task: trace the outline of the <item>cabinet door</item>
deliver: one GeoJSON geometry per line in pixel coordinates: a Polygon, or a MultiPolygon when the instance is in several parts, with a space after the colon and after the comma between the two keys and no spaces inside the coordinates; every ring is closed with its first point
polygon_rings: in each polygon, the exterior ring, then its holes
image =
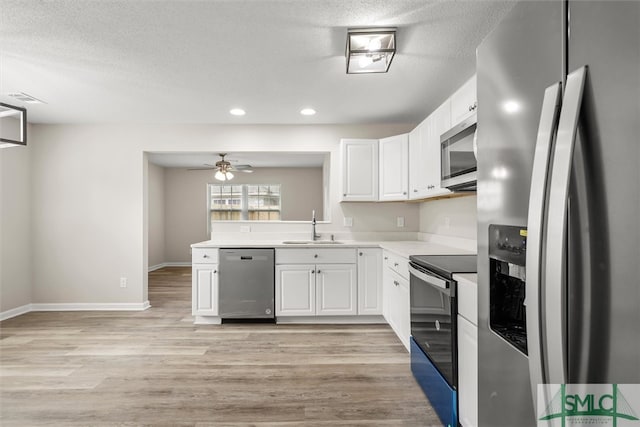
{"type": "Polygon", "coordinates": [[[382,253],[381,249],[375,248],[358,248],[357,269],[357,276],[358,310],[358,314],[363,315],[377,315],[382,314],[382,271],[381,267],[382,263],[382,253]]]}
{"type": "Polygon", "coordinates": [[[193,264],[192,269],[192,315],[218,316],[218,264],[193,264]]]}
{"type": "Polygon", "coordinates": [[[451,128],[451,105],[448,99],[430,115],[428,119],[428,126],[426,132],[421,133],[424,139],[423,143],[425,147],[425,179],[427,186],[425,196],[430,197],[441,196],[451,192],[445,188],[443,189],[440,184],[441,178],[441,147],[440,136],[451,128]]]}
{"type": "Polygon", "coordinates": [[[305,264],[298,265],[276,265],[276,316],[296,316],[315,315],[316,310],[315,277],[315,265],[305,264]]]}
{"type": "Polygon", "coordinates": [[[451,107],[452,125],[457,124],[465,119],[477,111],[476,75],[475,75],[462,85],[451,97],[451,107]]]}
{"type": "Polygon", "coordinates": [[[379,169],[380,175],[379,192],[379,200],[383,201],[404,200],[408,200],[408,134],[403,134],[379,140],[380,148],[379,169]]]}
{"type": "Polygon", "coordinates": [[[357,314],[356,266],[351,264],[317,264],[316,269],[317,315],[353,315],[357,314]]]}
{"type": "Polygon", "coordinates": [[[342,201],[376,201],[378,198],[378,171],[379,155],[378,140],[366,139],[341,139],[342,153],[342,201]]]}
{"type": "Polygon", "coordinates": [[[428,196],[427,170],[430,164],[429,153],[427,142],[428,127],[430,126],[431,116],[429,116],[412,131],[409,134],[409,199],[420,199],[428,196]]]}
{"type": "Polygon", "coordinates": [[[410,324],[410,304],[409,285],[408,281],[388,268],[384,279],[388,282],[386,286],[389,290],[388,322],[404,346],[409,350],[410,324]]]}
{"type": "Polygon", "coordinates": [[[457,317],[458,325],[458,391],[460,424],[465,427],[474,427],[478,425],[477,404],[478,384],[477,380],[478,376],[477,355],[478,346],[477,331],[477,327],[461,316],[457,317]]]}

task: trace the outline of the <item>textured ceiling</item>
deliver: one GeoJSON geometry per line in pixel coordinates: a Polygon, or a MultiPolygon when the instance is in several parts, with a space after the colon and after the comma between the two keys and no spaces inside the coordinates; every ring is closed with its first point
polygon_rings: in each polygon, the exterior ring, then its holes
{"type": "Polygon", "coordinates": [[[116,1],[0,0],[0,101],[25,106],[6,95],[12,92],[24,92],[46,102],[42,105],[27,105],[30,122],[63,123],[196,123],[290,124],[311,123],[415,123],[422,119],[475,71],[475,48],[513,4],[508,1],[341,0],[300,0],[116,1]],[[344,53],[347,27],[388,26],[398,27],[398,51],[388,74],[346,75],[344,53]],[[229,116],[229,109],[238,106],[248,110],[245,117],[229,116]],[[319,112],[313,117],[300,116],[299,110],[310,105],[319,112]]]}

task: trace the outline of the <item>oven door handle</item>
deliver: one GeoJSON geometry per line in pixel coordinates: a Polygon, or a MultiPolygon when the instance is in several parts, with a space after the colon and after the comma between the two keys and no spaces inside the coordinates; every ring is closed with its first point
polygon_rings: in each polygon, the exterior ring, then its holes
{"type": "Polygon", "coordinates": [[[448,285],[448,282],[444,280],[419,270],[409,265],[409,273],[419,279],[435,287],[440,291],[448,295],[450,295],[451,290],[448,285]]]}

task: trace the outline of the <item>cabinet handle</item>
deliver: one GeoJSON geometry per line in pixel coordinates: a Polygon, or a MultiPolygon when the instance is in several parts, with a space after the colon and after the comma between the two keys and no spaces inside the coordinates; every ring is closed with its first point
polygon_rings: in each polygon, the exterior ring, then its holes
{"type": "Polygon", "coordinates": [[[397,267],[400,265],[398,263],[394,263],[394,266],[397,267]]]}
{"type": "Polygon", "coordinates": [[[216,274],[217,274],[217,270],[214,270],[213,273],[216,274]]]}
{"type": "Polygon", "coordinates": [[[385,255],[384,260],[388,260],[388,257],[386,256],[385,255]]]}
{"type": "Polygon", "coordinates": [[[318,258],[318,255],[316,254],[314,254],[314,258],[318,258]]]}
{"type": "Polygon", "coordinates": [[[321,274],[321,270],[317,270],[317,274],[321,274]]]}
{"type": "Polygon", "coordinates": [[[363,256],[363,252],[359,252],[359,256],[363,256]]]}
{"type": "Polygon", "coordinates": [[[413,190],[414,193],[419,191],[416,189],[413,190]]]}
{"type": "Polygon", "coordinates": [[[343,197],[346,197],[347,196],[346,192],[344,195],[343,193],[343,197]]]}
{"type": "Polygon", "coordinates": [[[407,192],[403,192],[403,195],[407,195],[407,192]]]}
{"type": "Polygon", "coordinates": [[[312,269],[311,274],[315,274],[315,270],[313,270],[312,269]]]}
{"type": "Polygon", "coordinates": [[[399,286],[399,282],[394,280],[394,284],[395,286],[399,286]]]}
{"type": "Polygon", "coordinates": [[[203,258],[209,258],[209,257],[206,253],[205,255],[204,253],[203,258]]]}

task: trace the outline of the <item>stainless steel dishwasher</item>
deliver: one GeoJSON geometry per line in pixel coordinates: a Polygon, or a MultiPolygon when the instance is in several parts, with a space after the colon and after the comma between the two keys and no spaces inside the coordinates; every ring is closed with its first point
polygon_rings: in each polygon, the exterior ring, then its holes
{"type": "Polygon", "coordinates": [[[275,249],[269,249],[220,249],[219,276],[219,316],[223,319],[274,319],[275,271],[275,249]]]}

